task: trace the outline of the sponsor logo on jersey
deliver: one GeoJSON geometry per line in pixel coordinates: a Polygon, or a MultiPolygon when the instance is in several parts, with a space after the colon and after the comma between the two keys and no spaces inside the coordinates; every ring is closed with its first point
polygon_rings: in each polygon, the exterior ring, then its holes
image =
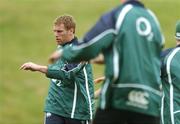
{"type": "Polygon", "coordinates": [[[148,21],[149,20],[144,17],[139,17],[136,21],[136,29],[139,35],[147,38],[148,41],[152,41],[154,36],[153,31],[152,33],[152,28],[150,22],[148,21]]]}
{"type": "Polygon", "coordinates": [[[61,80],[53,79],[50,80],[58,86],[61,86],[61,80]]]}
{"type": "Polygon", "coordinates": [[[149,94],[146,92],[142,91],[138,91],[132,90],[134,91],[130,91],[128,95],[128,99],[127,104],[128,105],[144,109],[148,109],[149,100],[148,102],[149,94]]]}

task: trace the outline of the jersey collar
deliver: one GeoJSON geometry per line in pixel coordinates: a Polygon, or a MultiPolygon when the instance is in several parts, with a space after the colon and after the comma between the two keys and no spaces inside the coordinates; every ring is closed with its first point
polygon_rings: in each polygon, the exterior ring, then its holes
{"type": "Polygon", "coordinates": [[[131,4],[137,6],[143,7],[144,8],[145,7],[144,4],[137,0],[130,0],[125,3],[126,4],[131,4]]]}

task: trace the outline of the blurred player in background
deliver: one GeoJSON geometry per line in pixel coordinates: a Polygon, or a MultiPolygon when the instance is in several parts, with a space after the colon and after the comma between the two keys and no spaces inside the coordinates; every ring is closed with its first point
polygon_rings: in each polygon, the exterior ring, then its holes
{"type": "Polygon", "coordinates": [[[175,40],[176,38],[176,47],[172,49],[172,48],[165,52],[164,54],[166,54],[164,58],[162,60],[162,67],[161,71],[162,85],[163,92],[162,101],[161,112],[161,116],[162,124],[180,124],[180,20],[179,20],[176,25],[175,40]]]}
{"type": "Polygon", "coordinates": [[[159,23],[157,19],[153,13],[148,9],[138,0],[121,0],[122,4],[110,11],[104,14],[85,36],[82,40],[79,45],[72,47],[65,47],[60,54],[61,58],[73,62],[82,61],[87,61],[93,58],[99,54],[99,53],[103,53],[104,57],[104,62],[106,67],[105,74],[105,80],[101,89],[100,103],[96,112],[96,115],[94,120],[94,124],[159,124],[160,122],[160,110],[159,112],[161,95],[160,88],[161,81],[160,76],[160,53],[164,44],[164,38],[161,32],[159,23]]]}

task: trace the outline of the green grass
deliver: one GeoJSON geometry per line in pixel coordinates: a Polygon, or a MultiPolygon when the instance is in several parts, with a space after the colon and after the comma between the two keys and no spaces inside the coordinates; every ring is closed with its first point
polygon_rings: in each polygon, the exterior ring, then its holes
{"type": "MultiPolygon", "coordinates": [[[[49,83],[47,78],[43,75],[38,73],[25,72],[19,70],[19,66],[23,63],[27,61],[32,61],[41,64],[47,64],[47,59],[50,54],[56,47],[52,31],[52,22],[57,16],[65,13],[73,15],[75,17],[77,24],[77,36],[80,37],[94,24],[101,14],[115,6],[119,3],[119,0],[49,0],[0,0],[0,70],[0,124],[38,124],[43,123],[43,110],[45,97],[46,97],[49,83]]],[[[166,47],[170,47],[175,45],[174,34],[175,23],[177,19],[180,19],[178,12],[180,12],[180,0],[143,0],[148,7],[152,8],[157,15],[160,21],[164,33],[166,38],[166,47]]],[[[103,75],[103,66],[93,65],[95,78],[103,75]]]]}

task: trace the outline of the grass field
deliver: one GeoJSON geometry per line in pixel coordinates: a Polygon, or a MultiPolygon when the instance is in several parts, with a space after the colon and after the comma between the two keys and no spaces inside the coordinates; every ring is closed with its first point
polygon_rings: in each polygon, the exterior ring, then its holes
{"type": "MultiPolygon", "coordinates": [[[[47,78],[43,75],[38,73],[25,72],[19,70],[19,66],[23,63],[27,61],[32,61],[41,64],[47,65],[47,59],[50,54],[56,47],[52,31],[52,22],[57,16],[65,13],[73,15],[75,17],[77,24],[77,36],[80,37],[91,27],[101,14],[115,6],[119,3],[119,0],[50,0],[0,0],[0,124],[43,124],[43,114],[44,100],[47,93],[49,82],[47,78]]],[[[160,21],[166,40],[166,47],[171,47],[175,45],[174,34],[175,23],[180,17],[179,13],[180,11],[180,0],[143,0],[145,4],[153,10],[157,16],[160,21]]],[[[98,77],[103,75],[103,66],[94,65],[94,77],[98,77]]]]}

